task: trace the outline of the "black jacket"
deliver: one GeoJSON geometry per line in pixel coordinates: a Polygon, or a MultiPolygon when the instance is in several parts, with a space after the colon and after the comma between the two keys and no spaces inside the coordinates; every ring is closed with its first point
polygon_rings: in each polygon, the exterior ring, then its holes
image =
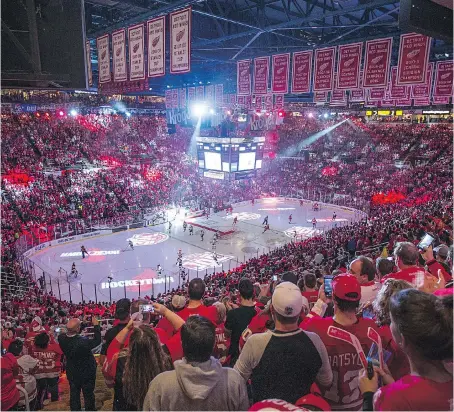
{"type": "Polygon", "coordinates": [[[66,358],[66,372],[69,381],[84,381],[90,379],[94,379],[96,374],[96,362],[91,350],[101,344],[101,334],[99,325],[94,327],[94,339],[89,339],[80,335],[69,337],[65,334],[59,335],[58,340],[61,348],[66,358]]]}

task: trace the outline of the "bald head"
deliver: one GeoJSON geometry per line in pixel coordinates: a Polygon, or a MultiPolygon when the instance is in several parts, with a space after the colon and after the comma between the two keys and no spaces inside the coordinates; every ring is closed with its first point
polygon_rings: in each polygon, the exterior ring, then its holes
{"type": "Polygon", "coordinates": [[[67,333],[71,335],[71,334],[75,334],[79,333],[80,329],[81,322],[80,321],[78,318],[73,318],[69,320],[67,324],[67,333]]]}

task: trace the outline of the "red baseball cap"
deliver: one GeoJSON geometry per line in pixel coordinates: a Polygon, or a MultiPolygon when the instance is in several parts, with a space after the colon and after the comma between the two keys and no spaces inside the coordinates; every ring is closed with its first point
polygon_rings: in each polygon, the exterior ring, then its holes
{"type": "Polygon", "coordinates": [[[337,297],[341,299],[354,302],[355,301],[359,301],[361,298],[361,287],[357,279],[354,275],[348,274],[336,276],[333,280],[333,294],[337,297]]]}

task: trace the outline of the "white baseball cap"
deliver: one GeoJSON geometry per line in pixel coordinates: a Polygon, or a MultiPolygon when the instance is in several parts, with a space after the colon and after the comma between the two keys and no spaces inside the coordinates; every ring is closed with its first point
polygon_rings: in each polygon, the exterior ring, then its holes
{"type": "Polygon", "coordinates": [[[302,295],[300,290],[298,286],[291,282],[283,282],[277,285],[273,293],[271,303],[275,311],[282,316],[287,317],[294,317],[298,316],[301,312],[303,306],[309,306],[307,300],[302,295]]]}

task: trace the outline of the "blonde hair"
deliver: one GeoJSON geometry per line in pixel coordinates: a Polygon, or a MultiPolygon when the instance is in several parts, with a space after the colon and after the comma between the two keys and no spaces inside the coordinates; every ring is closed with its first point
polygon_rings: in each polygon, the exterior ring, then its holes
{"type": "Polygon", "coordinates": [[[212,305],[216,308],[217,312],[217,324],[220,324],[224,322],[226,318],[227,309],[224,303],[220,302],[216,302],[212,305]]]}

